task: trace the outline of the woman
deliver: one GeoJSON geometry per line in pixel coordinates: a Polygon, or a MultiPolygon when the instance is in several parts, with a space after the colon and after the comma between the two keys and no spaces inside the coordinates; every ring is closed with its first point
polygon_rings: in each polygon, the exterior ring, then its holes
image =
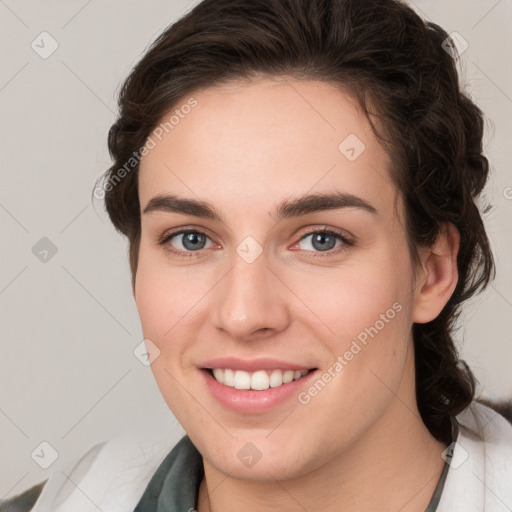
{"type": "MultiPolygon", "coordinates": [[[[115,228],[128,238],[133,292],[144,334],[148,359],[160,391],[187,435],[147,461],[127,481],[129,500],[90,488],[80,507],[59,495],[57,475],[41,486],[20,510],[75,510],[196,511],[266,510],[497,511],[512,508],[512,427],[503,414],[475,400],[475,380],[468,366],[457,356],[452,331],[463,302],[490,283],[495,264],[476,202],[486,182],[489,164],[482,152],[483,114],[460,89],[455,62],[457,47],[440,26],[422,21],[408,6],[393,0],[219,0],[202,2],[160,36],[130,74],[119,96],[119,115],[107,138],[114,162],[95,194],[102,197],[115,228]]],[[[107,447],[100,444],[84,456],[99,490],[101,465],[90,465],[107,447]]]]}

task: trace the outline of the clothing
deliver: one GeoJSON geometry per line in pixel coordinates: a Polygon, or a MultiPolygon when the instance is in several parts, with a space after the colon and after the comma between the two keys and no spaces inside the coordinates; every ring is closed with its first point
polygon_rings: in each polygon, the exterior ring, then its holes
{"type": "MultiPolygon", "coordinates": [[[[32,508],[7,508],[19,505],[21,501],[16,497],[0,507],[0,512],[95,512],[99,510],[106,512],[166,512],[174,510],[188,511],[187,503],[197,504],[197,492],[203,473],[200,455],[188,437],[179,432],[179,425],[169,410],[162,422],[155,422],[152,430],[145,427],[95,445],[76,461],[56,467],[32,508]],[[186,500],[176,509],[176,499],[186,500]]],[[[437,488],[441,495],[439,502],[430,512],[510,512],[512,508],[512,424],[490,407],[474,401],[465,411],[456,417],[459,430],[457,440],[449,446],[453,449],[451,460],[447,457],[450,466],[445,473],[444,488],[437,488]]],[[[434,496],[430,505],[435,506],[434,496]]]]}
{"type": "Polygon", "coordinates": [[[204,474],[204,470],[201,455],[188,436],[184,436],[172,450],[159,467],[151,480],[134,512],[147,512],[188,511],[192,509],[197,510],[199,487],[204,474]]]}

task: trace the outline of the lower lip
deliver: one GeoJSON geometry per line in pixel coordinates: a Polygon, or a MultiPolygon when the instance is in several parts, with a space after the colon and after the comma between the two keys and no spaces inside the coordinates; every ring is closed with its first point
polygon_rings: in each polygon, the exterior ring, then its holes
{"type": "Polygon", "coordinates": [[[269,411],[293,397],[297,396],[299,392],[303,390],[316,375],[317,370],[310,370],[308,374],[298,379],[277,387],[270,387],[265,390],[240,390],[220,383],[205,369],[200,370],[207,387],[210,393],[225,407],[236,412],[250,414],[257,414],[269,411]]]}

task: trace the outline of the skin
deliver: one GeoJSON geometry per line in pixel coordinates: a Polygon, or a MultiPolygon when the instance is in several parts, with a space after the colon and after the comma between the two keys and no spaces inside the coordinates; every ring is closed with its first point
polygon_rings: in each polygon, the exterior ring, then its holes
{"type": "Polygon", "coordinates": [[[222,215],[222,222],[171,212],[142,213],[142,229],[138,270],[133,292],[144,334],[161,352],[151,367],[162,395],[203,457],[205,474],[199,493],[198,512],[323,510],[327,511],[425,511],[445,464],[441,454],[446,446],[434,439],[420,418],[415,397],[412,322],[428,322],[438,316],[457,283],[456,257],[459,238],[454,226],[447,226],[433,247],[421,250],[420,265],[413,267],[406,242],[402,201],[389,175],[391,160],[373,134],[367,120],[352,98],[330,83],[266,77],[249,82],[240,80],[193,93],[198,105],[142,159],[138,181],[141,212],[154,195],[165,193],[211,202],[222,215]],[[206,359],[227,355],[249,358],[267,355],[327,371],[364,329],[372,326],[397,302],[402,308],[307,405],[293,398],[267,413],[246,415],[225,409],[206,391],[197,365],[206,359]],[[276,222],[270,215],[280,203],[310,193],[328,193],[334,190],[360,196],[376,208],[377,215],[358,208],[327,210],[276,222]],[[324,252],[313,244],[312,228],[338,229],[356,242],[350,247],[337,240],[335,247],[324,252]],[[187,250],[181,234],[160,245],[159,237],[183,227],[204,232],[208,238],[200,251],[187,250]],[[263,247],[263,253],[250,264],[238,255],[235,248],[249,235],[263,247]],[[350,134],[356,134],[366,148],[355,161],[349,161],[337,147],[350,134]],[[245,467],[236,454],[249,441],[263,454],[255,466],[245,467]],[[194,254],[189,258],[171,253],[169,248],[194,254]]]}

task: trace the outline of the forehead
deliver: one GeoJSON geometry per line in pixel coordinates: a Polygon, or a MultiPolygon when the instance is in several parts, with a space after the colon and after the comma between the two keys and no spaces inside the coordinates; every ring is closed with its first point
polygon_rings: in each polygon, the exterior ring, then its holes
{"type": "Polygon", "coordinates": [[[252,82],[240,80],[194,92],[177,103],[170,112],[163,116],[157,137],[153,131],[146,146],[152,147],[142,159],[139,171],[139,192],[141,208],[155,195],[165,193],[201,199],[217,204],[228,213],[231,206],[234,213],[257,207],[269,212],[284,200],[308,193],[343,192],[363,197],[380,209],[391,209],[396,190],[389,175],[390,159],[374,135],[364,113],[351,96],[330,83],[286,79],[263,78],[252,82]],[[193,98],[195,108],[183,108],[193,98]],[[173,114],[174,123],[165,124],[173,114]]]}

